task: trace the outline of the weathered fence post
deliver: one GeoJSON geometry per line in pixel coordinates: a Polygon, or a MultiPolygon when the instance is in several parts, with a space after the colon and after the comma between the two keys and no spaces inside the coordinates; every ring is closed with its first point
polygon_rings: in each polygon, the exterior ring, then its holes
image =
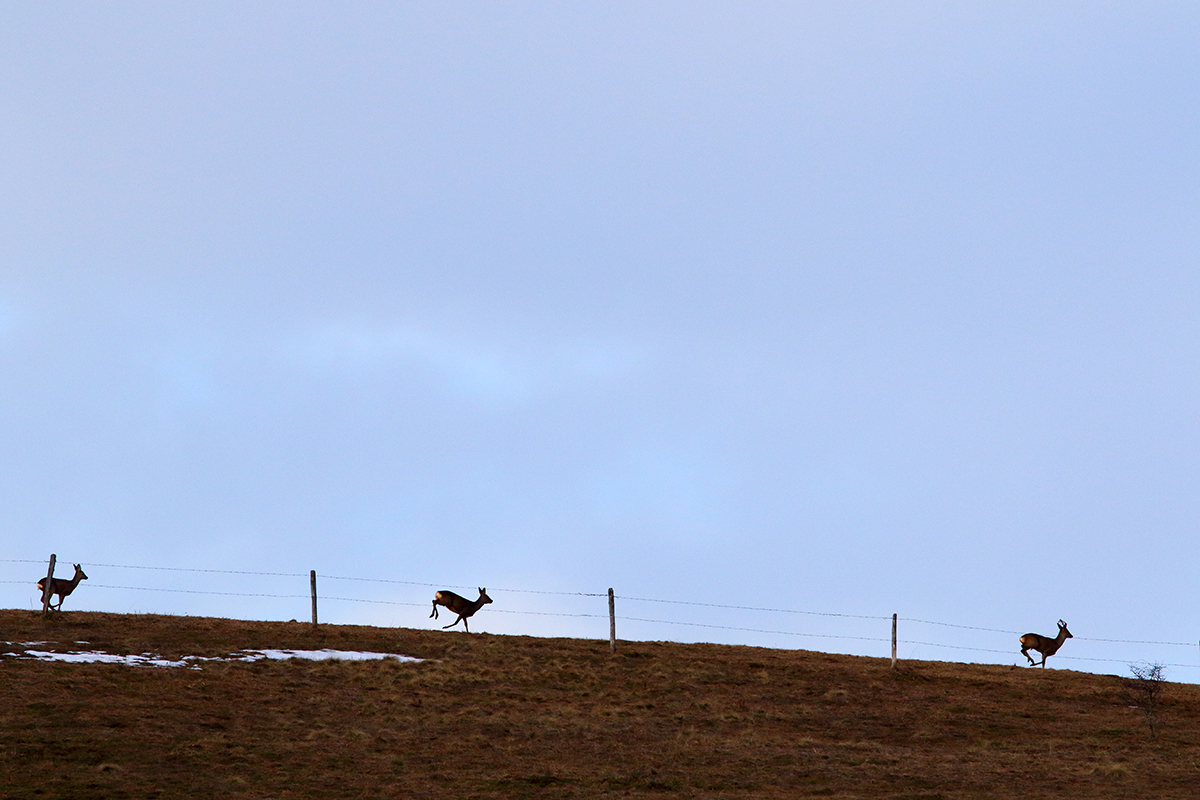
{"type": "Polygon", "coordinates": [[[608,599],[610,623],[610,652],[615,653],[616,647],[616,630],[614,590],[610,587],[608,590],[608,599]]]}
{"type": "Polygon", "coordinates": [[[311,600],[312,608],[312,623],[314,627],[318,625],[317,581],[316,571],[311,569],[310,574],[311,600]]]}
{"type": "Polygon", "coordinates": [[[892,669],[895,669],[897,662],[897,625],[898,615],[894,613],[892,619],[892,639],[891,662],[892,669]]]}
{"type": "Polygon", "coordinates": [[[52,596],[52,584],[56,561],[56,554],[50,554],[49,566],[43,593],[43,615],[48,614],[50,600],[52,596]]]}

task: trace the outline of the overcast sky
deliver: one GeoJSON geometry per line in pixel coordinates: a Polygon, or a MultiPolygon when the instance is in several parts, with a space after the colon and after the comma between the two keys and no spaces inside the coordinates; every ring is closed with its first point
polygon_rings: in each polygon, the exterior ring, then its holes
{"type": "Polygon", "coordinates": [[[1050,665],[1122,673],[1131,660],[1170,663],[1169,679],[1200,681],[1196,577],[1200,504],[1200,8],[1193,3],[156,3],[4,3],[0,16],[0,606],[33,609],[49,553],[89,574],[66,608],[307,620],[308,570],[318,570],[325,621],[425,628],[434,589],[488,587],[494,603],[472,620],[474,631],[607,637],[606,599],[570,595],[616,589],[620,617],[619,628],[623,638],[715,641],[888,655],[891,613],[901,615],[901,657],[1021,663],[1015,632],[1053,633],[1061,617],[1076,636],[1050,665]],[[785,614],[634,601],[647,598],[874,617],[785,614]]]}

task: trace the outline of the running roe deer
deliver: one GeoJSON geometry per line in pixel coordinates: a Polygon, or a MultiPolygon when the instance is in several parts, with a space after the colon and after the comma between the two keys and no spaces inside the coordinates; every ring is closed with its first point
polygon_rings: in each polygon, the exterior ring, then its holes
{"type": "Polygon", "coordinates": [[[1073,638],[1064,621],[1060,619],[1058,623],[1059,631],[1057,637],[1053,638],[1033,633],[1028,633],[1020,637],[1021,651],[1029,660],[1031,666],[1038,664],[1029,654],[1028,650],[1032,649],[1042,654],[1041,665],[1044,669],[1046,659],[1058,651],[1067,638],[1073,638]]]}
{"type": "MultiPolygon", "coordinates": [[[[75,572],[74,577],[70,580],[51,578],[48,597],[52,598],[55,594],[60,598],[57,607],[51,604],[47,607],[60,611],[64,599],[72,593],[80,581],[88,578],[79,564],[74,564],[75,572]]],[[[42,593],[43,598],[47,598],[46,587],[46,578],[41,578],[37,584],[38,588],[42,593]]]]}
{"type": "Polygon", "coordinates": [[[452,627],[460,621],[464,623],[464,628],[469,632],[468,618],[474,615],[482,606],[494,602],[487,596],[485,588],[479,588],[480,597],[476,600],[471,601],[453,592],[446,590],[436,592],[430,617],[436,619],[438,615],[438,606],[442,605],[459,616],[454,623],[442,627],[447,628],[452,627]]]}

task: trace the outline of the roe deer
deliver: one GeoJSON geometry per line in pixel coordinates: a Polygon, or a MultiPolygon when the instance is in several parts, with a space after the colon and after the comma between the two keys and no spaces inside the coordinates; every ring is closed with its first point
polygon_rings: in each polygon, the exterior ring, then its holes
{"type": "MultiPolygon", "coordinates": [[[[63,600],[72,593],[80,581],[88,578],[79,564],[74,564],[75,574],[71,580],[52,578],[50,582],[49,598],[58,595],[59,599],[57,607],[50,603],[49,608],[60,610],[63,600]]],[[[43,598],[47,598],[46,587],[46,578],[41,578],[37,584],[38,588],[42,593],[43,598]]]]}
{"type": "Polygon", "coordinates": [[[438,605],[446,606],[450,611],[458,614],[458,618],[452,624],[442,627],[447,628],[452,627],[460,621],[464,623],[464,628],[469,632],[468,618],[474,615],[483,605],[492,603],[491,598],[487,596],[485,588],[479,588],[480,597],[476,600],[471,601],[453,592],[446,590],[436,592],[433,602],[432,618],[438,618],[438,605]]]}
{"type": "Polygon", "coordinates": [[[1067,638],[1073,638],[1064,621],[1060,619],[1058,623],[1059,631],[1057,637],[1053,638],[1033,633],[1028,633],[1020,637],[1021,651],[1029,660],[1031,666],[1038,664],[1029,654],[1028,650],[1032,649],[1043,655],[1040,664],[1044,669],[1046,659],[1058,651],[1067,638]]]}

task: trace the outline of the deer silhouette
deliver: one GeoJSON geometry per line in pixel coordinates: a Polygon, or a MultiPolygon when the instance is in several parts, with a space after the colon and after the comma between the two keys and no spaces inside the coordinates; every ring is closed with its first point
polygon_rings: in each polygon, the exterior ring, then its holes
{"type": "Polygon", "coordinates": [[[444,606],[458,615],[457,619],[443,629],[455,626],[461,621],[469,634],[467,619],[475,614],[482,606],[494,602],[486,595],[486,589],[479,588],[480,597],[476,600],[471,601],[451,591],[445,590],[436,592],[430,617],[436,619],[438,615],[438,605],[444,606]]]}
{"type": "Polygon", "coordinates": [[[1059,631],[1056,637],[1050,637],[1034,633],[1028,633],[1020,637],[1021,651],[1029,660],[1031,666],[1038,664],[1029,654],[1028,650],[1035,650],[1043,656],[1040,664],[1044,669],[1046,659],[1057,652],[1061,647],[1067,638],[1073,638],[1064,621],[1060,619],[1058,623],[1059,631]]]}
{"type": "Polygon", "coordinates": [[[48,607],[60,611],[64,599],[72,593],[80,581],[88,578],[79,564],[74,564],[75,573],[73,578],[69,580],[55,578],[51,578],[48,593],[46,587],[47,578],[41,578],[37,584],[38,588],[42,593],[43,598],[51,598],[58,594],[59,600],[57,607],[52,604],[48,607]]]}

